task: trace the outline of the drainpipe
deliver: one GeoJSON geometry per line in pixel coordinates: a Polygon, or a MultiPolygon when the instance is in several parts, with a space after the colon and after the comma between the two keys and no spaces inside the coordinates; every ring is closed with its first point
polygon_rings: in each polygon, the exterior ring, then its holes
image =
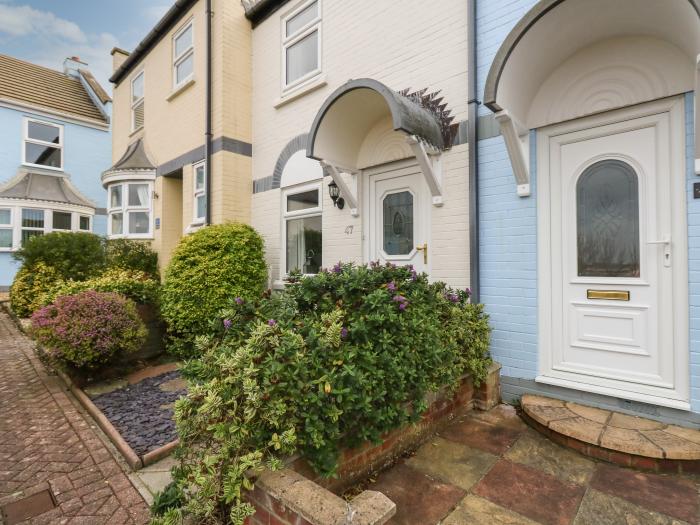
{"type": "Polygon", "coordinates": [[[206,59],[206,95],[205,150],[206,208],[205,224],[211,224],[211,182],[212,178],[211,173],[212,137],[212,19],[213,15],[212,8],[212,0],[206,0],[206,59]]]}
{"type": "Polygon", "coordinates": [[[467,30],[468,34],[468,128],[468,143],[469,147],[468,156],[469,201],[470,215],[469,241],[470,249],[470,279],[472,294],[472,301],[477,304],[480,300],[480,279],[479,268],[480,264],[479,247],[479,213],[478,160],[478,129],[477,122],[478,116],[477,111],[479,103],[477,98],[478,90],[476,65],[477,59],[476,16],[477,0],[467,0],[468,10],[467,30]]]}

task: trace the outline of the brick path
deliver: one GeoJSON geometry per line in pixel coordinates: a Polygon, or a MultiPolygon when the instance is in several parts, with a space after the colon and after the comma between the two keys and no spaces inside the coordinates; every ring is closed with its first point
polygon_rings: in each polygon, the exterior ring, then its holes
{"type": "Polygon", "coordinates": [[[525,425],[512,407],[502,405],[489,412],[475,412],[457,421],[424,445],[412,456],[379,475],[369,489],[381,491],[397,504],[397,513],[388,525],[561,525],[700,525],[700,476],[646,473],[597,461],[555,444],[525,425]]]}
{"type": "Polygon", "coordinates": [[[149,521],[149,513],[146,504],[100,437],[93,421],[75,406],[74,401],[60,379],[50,374],[34,355],[32,342],[19,331],[5,312],[0,308],[0,506],[46,489],[51,489],[58,506],[52,510],[25,522],[33,524],[143,524],[149,521]]]}

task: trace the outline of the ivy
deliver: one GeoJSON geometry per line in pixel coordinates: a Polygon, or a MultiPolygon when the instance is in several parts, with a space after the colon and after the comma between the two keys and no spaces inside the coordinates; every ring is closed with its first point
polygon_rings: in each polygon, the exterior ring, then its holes
{"type": "Polygon", "coordinates": [[[426,395],[443,387],[455,389],[466,372],[478,383],[485,377],[490,361],[488,353],[489,327],[481,305],[470,304],[468,291],[453,291],[441,283],[432,283],[411,269],[376,264],[358,267],[340,264],[313,277],[295,278],[282,294],[265,294],[258,302],[237,298],[212,324],[212,335],[195,340],[200,358],[188,362],[182,371],[189,380],[189,395],[176,403],[175,413],[181,445],[177,454],[181,463],[174,473],[180,499],[153,521],[159,524],[179,523],[185,516],[199,523],[242,523],[254,510],[245,500],[245,491],[253,487],[250,476],[266,468],[280,468],[282,458],[300,452],[320,474],[334,476],[341,450],[367,442],[379,442],[383,433],[417,420],[424,411],[426,395]]]}

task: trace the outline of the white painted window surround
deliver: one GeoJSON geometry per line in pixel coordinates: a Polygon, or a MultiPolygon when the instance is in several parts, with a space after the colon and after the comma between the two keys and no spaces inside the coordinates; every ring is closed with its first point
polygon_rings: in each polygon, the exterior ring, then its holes
{"type": "Polygon", "coordinates": [[[194,72],[194,24],[191,18],[173,37],[172,49],[173,51],[173,91],[177,90],[193,78],[194,72]]]}
{"type": "Polygon", "coordinates": [[[133,132],[139,130],[144,126],[145,118],[145,73],[143,70],[136,75],[135,75],[131,81],[131,131],[133,132]]]}
{"type": "Polygon", "coordinates": [[[0,204],[0,252],[17,251],[26,239],[32,236],[41,235],[57,231],[92,231],[92,215],[79,210],[75,207],[71,206],[48,208],[41,205],[32,203],[23,205],[10,205],[0,204]]]}
{"type": "Polygon", "coordinates": [[[288,92],[316,78],[322,72],[322,25],[321,0],[310,0],[304,2],[281,19],[282,56],[282,92],[288,92]]]}
{"type": "Polygon", "coordinates": [[[63,125],[53,123],[32,118],[25,118],[23,122],[23,129],[22,164],[29,166],[34,166],[52,170],[63,171],[63,135],[64,129],[63,125]]]}
{"type": "Polygon", "coordinates": [[[153,186],[151,181],[137,180],[133,181],[115,183],[108,186],[108,237],[115,238],[149,239],[153,237],[153,223],[152,200],[153,186]]]}

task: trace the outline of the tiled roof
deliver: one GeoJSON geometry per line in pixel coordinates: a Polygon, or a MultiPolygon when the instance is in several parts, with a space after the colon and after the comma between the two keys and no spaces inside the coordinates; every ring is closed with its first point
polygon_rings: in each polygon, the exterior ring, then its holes
{"type": "Polygon", "coordinates": [[[0,99],[9,99],[22,103],[26,103],[79,117],[91,119],[106,123],[107,119],[94,103],[80,80],[54,70],[26,62],[0,53],[0,99]]]}

